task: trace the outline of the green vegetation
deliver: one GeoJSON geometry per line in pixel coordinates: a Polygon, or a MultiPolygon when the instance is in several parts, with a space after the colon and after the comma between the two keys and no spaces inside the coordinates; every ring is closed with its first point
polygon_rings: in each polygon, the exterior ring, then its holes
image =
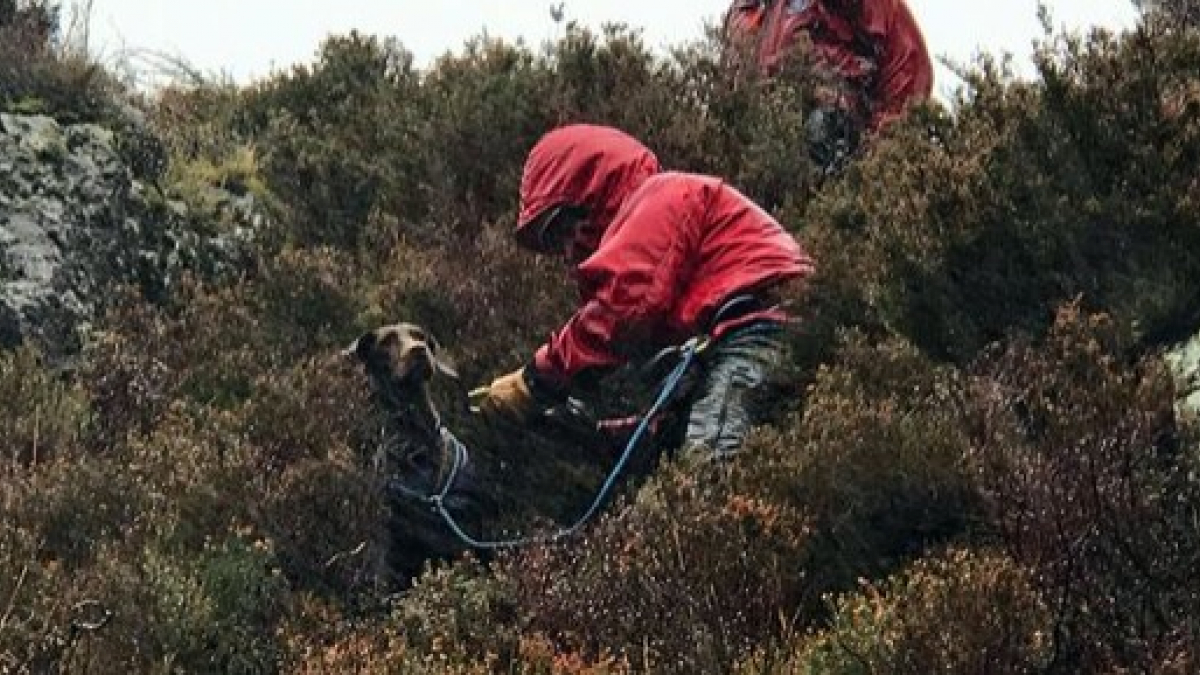
{"type": "MultiPolygon", "coordinates": [[[[482,38],[420,71],[400,45],[360,35],[329,37],[315,61],[250,86],[208,85],[168,88],[143,103],[154,143],[170,160],[152,174],[164,193],[187,202],[196,227],[226,226],[214,188],[252,197],[265,212],[252,261],[229,278],[188,280],[167,296],[117,298],[68,373],[42,364],[32,348],[0,354],[0,671],[96,673],[861,673],[1192,673],[1200,666],[1200,475],[1196,429],[1174,415],[1175,388],[1158,350],[1200,327],[1200,67],[1200,32],[1164,2],[1127,35],[1056,36],[1040,50],[1034,81],[1015,81],[987,59],[967,70],[968,86],[949,109],[931,104],[890,129],[840,178],[819,180],[797,137],[810,86],[737,83],[722,71],[711,38],[658,57],[623,27],[596,34],[574,29],[542,52],[482,38]],[[521,165],[528,148],[553,125],[574,120],[615,124],[642,138],[671,167],[719,174],[772,208],[818,258],[821,271],[806,295],[778,423],[757,431],[728,476],[696,475],[668,462],[625,492],[580,537],[489,557],[434,562],[401,594],[383,567],[386,514],[371,461],[380,425],[363,377],[335,356],[360,332],[388,320],[417,321],[443,340],[468,385],[521,362],[571,306],[557,263],[532,259],[509,242],[521,165]]],[[[470,442],[484,472],[511,496],[488,534],[576,513],[610,459],[552,439],[490,433],[462,411],[452,386],[436,390],[448,423],[470,442]]],[[[119,90],[98,67],[55,49],[48,6],[0,0],[0,109],[112,124],[119,90]]],[[[628,406],[627,383],[616,383],[607,405],[628,406]]]]}

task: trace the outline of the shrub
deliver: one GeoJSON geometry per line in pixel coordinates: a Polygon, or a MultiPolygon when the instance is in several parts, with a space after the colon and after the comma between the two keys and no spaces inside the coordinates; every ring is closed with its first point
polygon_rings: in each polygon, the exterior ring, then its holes
{"type": "Polygon", "coordinates": [[[1064,307],[1044,345],[1016,344],[982,359],[975,370],[970,407],[970,461],[993,521],[1014,558],[1031,569],[1054,614],[1053,673],[1150,668],[1149,654],[1197,631],[1195,620],[1200,591],[1190,570],[1200,563],[1200,538],[1195,529],[1200,501],[1193,433],[1181,434],[1174,421],[1174,390],[1169,373],[1157,358],[1128,362],[1119,354],[1128,339],[1108,317],[1083,315],[1077,306],[1064,307]]]}
{"type": "Polygon", "coordinates": [[[274,473],[291,465],[311,460],[340,462],[353,455],[352,451],[373,446],[381,430],[380,414],[369,401],[369,391],[362,376],[352,371],[351,364],[344,363],[339,353],[307,358],[286,368],[257,376],[252,384],[256,395],[235,415],[240,429],[247,442],[256,448],[256,462],[264,471],[274,473]]]}
{"type": "Polygon", "coordinates": [[[186,672],[273,673],[277,651],[272,629],[280,608],[281,595],[285,588],[265,542],[231,533],[206,544],[194,559],[171,555],[161,556],[150,550],[145,563],[146,582],[151,586],[156,605],[148,609],[157,617],[153,632],[162,661],[186,672]]]}
{"type": "Polygon", "coordinates": [[[820,614],[819,594],[850,589],[859,578],[879,578],[924,553],[925,549],[967,533],[982,513],[962,455],[967,448],[961,385],[954,369],[936,365],[900,339],[874,345],[859,334],[846,334],[834,360],[820,369],[806,396],[802,413],[751,438],[745,449],[745,462],[736,463],[733,478],[744,492],[802,510],[812,517],[813,530],[801,564],[810,572],[813,594],[805,599],[804,617],[810,620],[820,614]]]}
{"type": "Polygon", "coordinates": [[[369,223],[382,211],[410,222],[423,216],[420,185],[424,183],[415,163],[421,152],[415,140],[416,110],[408,103],[417,88],[417,76],[411,66],[411,57],[396,44],[354,34],[329,39],[322,45],[319,60],[312,68],[297,67],[260,85],[246,100],[248,127],[262,130],[256,134],[256,147],[261,150],[260,169],[267,186],[287,207],[280,221],[286,224],[285,237],[301,244],[325,244],[353,247],[367,240],[369,223]]]}
{"type": "MultiPolygon", "coordinates": [[[[238,152],[248,146],[255,132],[260,130],[251,123],[247,100],[251,97],[248,93],[228,83],[201,82],[191,86],[177,84],[165,87],[154,96],[149,107],[149,119],[161,136],[163,143],[173,161],[172,172],[191,162],[198,162],[219,166],[238,152]]],[[[173,174],[168,172],[168,183],[173,174]]]]}
{"type": "Polygon", "coordinates": [[[483,38],[469,42],[461,55],[447,55],[438,60],[425,75],[416,108],[423,119],[413,152],[428,172],[423,195],[431,221],[417,230],[428,239],[452,247],[476,238],[484,226],[516,211],[517,188],[525,156],[536,140],[554,123],[548,112],[552,92],[545,67],[526,49],[483,38]]]}
{"type": "Polygon", "coordinates": [[[37,353],[29,348],[21,348],[14,351],[0,353],[0,428],[4,428],[4,438],[0,444],[8,468],[48,461],[67,456],[81,440],[89,420],[90,409],[86,393],[80,386],[55,375],[42,364],[37,353]]]}
{"type": "Polygon", "coordinates": [[[50,115],[63,122],[97,121],[105,115],[112,92],[116,90],[113,79],[82,50],[62,41],[59,29],[59,9],[57,4],[42,0],[4,0],[0,5],[0,111],[50,115]]]}
{"type": "Polygon", "coordinates": [[[144,665],[137,644],[146,640],[145,594],[133,560],[151,532],[150,491],[119,463],[110,458],[86,455],[43,462],[34,471],[0,480],[0,495],[4,516],[0,529],[0,597],[6,598],[0,616],[0,668],[8,672],[94,672],[98,667],[136,669],[144,665]]]}
{"type": "Polygon", "coordinates": [[[1172,29],[1184,29],[1200,27],[1200,9],[1193,0],[1134,0],[1134,4],[1141,10],[1149,15],[1151,21],[1160,19],[1166,22],[1165,27],[1172,29]]]}
{"type": "Polygon", "coordinates": [[[27,531],[6,523],[0,534],[0,589],[6,599],[0,636],[0,667],[7,672],[95,672],[114,668],[136,670],[146,667],[144,648],[137,647],[145,638],[145,597],[137,574],[130,574],[128,567],[121,562],[127,548],[97,541],[93,550],[96,565],[71,569],[54,562],[39,559],[36,542],[27,531]]]}
{"type": "Polygon", "coordinates": [[[1051,613],[1046,600],[1038,592],[1028,571],[1003,554],[953,549],[943,554],[921,560],[878,585],[865,583],[860,591],[837,598],[831,628],[799,640],[795,654],[782,665],[755,672],[815,675],[848,675],[886,672],[897,675],[1002,673],[1014,675],[1043,672],[1050,650],[1051,613]]]}
{"type": "Polygon", "coordinates": [[[442,668],[462,668],[476,662],[503,663],[512,659],[523,622],[520,614],[517,590],[504,575],[492,575],[475,559],[466,558],[449,564],[431,566],[393,608],[392,618],[416,654],[422,655],[427,665],[442,668]]]}
{"type": "Polygon", "coordinates": [[[642,488],[635,502],[603,518],[580,539],[522,550],[503,560],[503,574],[514,582],[522,614],[528,616],[529,628],[548,637],[560,653],[598,660],[611,657],[632,664],[640,672],[723,672],[760,640],[769,639],[780,627],[781,616],[787,616],[810,582],[794,562],[808,542],[809,532],[801,513],[716,484],[706,485],[679,470],[668,469],[642,488]]]}
{"type": "Polygon", "coordinates": [[[143,432],[151,429],[166,407],[181,399],[229,407],[249,396],[252,376],[270,367],[276,355],[260,337],[261,322],[237,288],[209,289],[187,280],[174,300],[178,308],[149,305],[130,293],[115,303],[97,327],[96,335],[89,345],[81,379],[92,395],[99,416],[105,420],[101,436],[118,441],[126,431],[143,432]]]}
{"type": "Polygon", "coordinates": [[[277,480],[273,480],[256,512],[256,519],[272,542],[281,568],[294,589],[303,589],[351,601],[376,591],[379,580],[389,578],[389,572],[383,568],[387,534],[381,530],[386,517],[379,491],[357,466],[309,460],[299,462],[287,468],[277,480]]]}
{"type": "Polygon", "coordinates": [[[254,340],[261,366],[255,372],[271,373],[286,367],[305,355],[335,356],[357,333],[357,317],[362,310],[361,287],[367,282],[354,273],[356,262],[353,257],[332,248],[286,248],[264,264],[259,275],[239,290],[238,303],[247,306],[256,322],[250,327],[255,331],[254,340]]]}
{"type": "Polygon", "coordinates": [[[6,510],[6,517],[15,526],[28,530],[35,538],[40,563],[63,567],[68,573],[90,564],[96,551],[107,541],[119,542],[132,535],[134,530],[142,526],[146,495],[133,478],[111,462],[97,459],[73,459],[69,462],[60,460],[37,475],[12,484],[21,488],[10,496],[15,504],[6,510]]]}
{"type": "Polygon", "coordinates": [[[153,307],[128,294],[115,302],[89,347],[83,378],[105,423],[105,435],[111,438],[126,426],[135,431],[146,431],[167,404],[181,397],[230,409],[251,397],[256,376],[274,377],[305,355],[315,354],[329,364],[353,334],[359,305],[353,294],[357,281],[343,273],[352,264],[347,257],[324,249],[308,251],[286,249],[260,267],[256,276],[231,286],[208,286],[186,279],[168,307],[153,307]]]}
{"type": "Polygon", "coordinates": [[[1168,34],[1145,27],[1122,39],[1100,32],[1090,39],[1064,38],[1046,45],[1037,58],[1040,83],[1015,83],[990,61],[967,74],[971,86],[958,101],[955,117],[918,113],[891,127],[856,166],[815,200],[805,215],[824,283],[876,318],[934,356],[966,363],[987,344],[1017,332],[1039,335],[1049,326],[1056,306],[1082,294],[1085,309],[1109,311],[1122,321],[1137,322],[1140,342],[1151,345],[1180,337],[1196,325],[1195,280],[1200,273],[1194,182],[1184,165],[1197,148],[1195,116],[1185,114],[1200,37],[1193,33],[1168,34]]]}
{"type": "Polygon", "coordinates": [[[168,354],[177,348],[181,335],[169,335],[165,322],[157,309],[128,294],[123,294],[103,319],[85,349],[80,370],[80,381],[90,396],[95,412],[94,420],[100,421],[92,430],[91,439],[98,448],[108,448],[123,441],[126,434],[148,434],[177,395],[180,374],[178,362],[168,354]]]}
{"type": "Polygon", "coordinates": [[[562,280],[567,270],[556,261],[534,256],[516,246],[504,232],[493,230],[484,233],[477,241],[450,252],[429,252],[397,246],[377,287],[371,314],[384,322],[403,320],[418,322],[434,333],[455,358],[461,374],[466,382],[481,381],[495,374],[495,370],[524,362],[547,335],[571,314],[571,290],[562,280]]]}
{"type": "Polygon", "coordinates": [[[409,651],[397,626],[384,617],[359,617],[347,616],[328,603],[314,597],[301,595],[295,599],[288,617],[281,629],[281,643],[284,649],[279,672],[290,675],[324,675],[328,673],[385,673],[414,672],[409,651]]]}

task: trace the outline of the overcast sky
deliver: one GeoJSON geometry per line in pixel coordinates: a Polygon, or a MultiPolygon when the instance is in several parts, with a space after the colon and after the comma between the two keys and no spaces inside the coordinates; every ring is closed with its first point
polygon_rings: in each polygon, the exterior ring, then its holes
{"type": "MultiPolygon", "coordinates": [[[[115,60],[125,52],[152,51],[180,58],[203,72],[225,74],[243,83],[297,63],[311,62],[322,39],[332,33],[360,32],[398,38],[422,66],[447,51],[458,51],[465,40],[486,31],[489,35],[536,45],[557,35],[560,28],[551,18],[549,9],[557,0],[107,0],[91,0],[89,47],[102,58],[115,60]]],[[[1036,0],[909,0],[934,56],[968,62],[977,51],[1014,54],[1019,68],[1027,68],[1032,41],[1040,35],[1036,0]]],[[[565,0],[565,18],[596,27],[606,22],[623,22],[640,29],[649,46],[663,47],[699,38],[705,21],[717,21],[730,0],[565,0]]],[[[1133,24],[1136,14],[1129,0],[1046,0],[1056,25],[1080,30],[1095,25],[1120,28],[1133,24]]],[[[936,90],[943,96],[959,84],[942,65],[938,66],[936,90]]]]}

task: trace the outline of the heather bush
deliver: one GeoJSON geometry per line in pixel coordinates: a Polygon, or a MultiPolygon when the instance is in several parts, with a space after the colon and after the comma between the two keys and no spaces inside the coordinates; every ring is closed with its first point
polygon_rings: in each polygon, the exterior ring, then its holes
{"type": "Polygon", "coordinates": [[[285,588],[266,542],[232,532],[226,537],[209,541],[193,558],[174,555],[159,556],[151,549],[144,563],[146,582],[150,585],[155,605],[149,609],[158,619],[152,626],[152,634],[163,661],[170,668],[185,672],[270,673],[275,671],[276,648],[273,626],[285,588]]]}
{"type": "Polygon", "coordinates": [[[365,240],[372,219],[384,213],[407,222],[423,216],[420,186],[424,183],[417,169],[418,147],[415,141],[417,110],[408,103],[417,89],[417,77],[408,54],[393,43],[355,34],[330,38],[322,45],[320,58],[312,68],[300,66],[258,86],[245,101],[247,126],[256,131],[256,149],[261,150],[259,169],[266,184],[286,207],[281,219],[286,224],[285,237],[303,244],[328,244],[353,247],[365,240]]]}
{"type": "Polygon", "coordinates": [[[253,468],[262,484],[253,517],[273,544],[281,569],[294,587],[349,598],[374,591],[378,581],[387,577],[381,563],[386,544],[383,528],[385,512],[378,478],[369,472],[366,454],[378,440],[379,428],[359,377],[351,377],[348,368],[324,358],[303,362],[285,371],[260,377],[254,384],[256,394],[238,414],[238,424],[247,442],[254,448],[253,468]]]}
{"type": "Polygon", "coordinates": [[[7,672],[95,672],[96,653],[110,667],[131,663],[126,642],[112,649],[104,644],[131,625],[139,626],[138,580],[120,572],[146,531],[147,491],[121,464],[90,456],[71,456],[44,461],[24,474],[7,475],[0,483],[0,598],[0,670],[7,672]]]}
{"type": "Polygon", "coordinates": [[[254,341],[263,361],[259,372],[271,372],[306,355],[334,355],[358,334],[356,320],[363,307],[361,288],[363,280],[353,273],[357,263],[353,258],[334,249],[322,248],[296,249],[287,248],[265,262],[260,274],[242,289],[243,301],[260,324],[254,326],[259,339],[254,341]]]}
{"type": "Polygon", "coordinates": [[[549,333],[569,317],[572,310],[572,288],[562,282],[567,270],[559,261],[534,256],[517,247],[506,233],[496,230],[483,233],[478,240],[453,251],[428,253],[399,246],[386,264],[371,314],[387,323],[401,318],[417,322],[429,329],[452,354],[465,381],[481,381],[504,368],[520,365],[549,333]]]}
{"type": "Polygon", "coordinates": [[[136,296],[123,293],[85,348],[79,373],[79,381],[91,398],[97,422],[90,438],[98,448],[108,448],[120,443],[128,434],[148,434],[177,395],[180,374],[169,354],[178,345],[179,335],[171,335],[158,309],[139,302],[136,296]]]}
{"type": "Polygon", "coordinates": [[[389,578],[383,562],[386,542],[380,523],[384,522],[385,514],[378,487],[354,465],[329,462],[307,461],[288,468],[269,487],[255,515],[264,532],[273,542],[282,572],[292,581],[294,588],[308,588],[325,593],[336,593],[351,600],[356,595],[375,591],[379,580],[389,578]]]}
{"type": "Polygon", "coordinates": [[[414,652],[423,656],[432,665],[463,667],[478,661],[510,661],[516,650],[523,623],[516,587],[503,575],[490,575],[484,566],[472,558],[464,558],[452,563],[432,566],[392,609],[392,618],[414,652]]]}
{"type": "Polygon", "coordinates": [[[347,256],[325,249],[302,250],[284,249],[234,285],[208,286],[188,279],[166,306],[148,306],[135,294],[125,294],[113,303],[89,347],[82,379],[94,398],[109,435],[127,423],[142,431],[149,427],[165,405],[182,396],[200,403],[232,408],[252,396],[255,377],[275,375],[306,355],[329,361],[357,334],[355,320],[361,305],[355,293],[358,280],[344,272],[354,264],[347,256]]]}
{"type": "Polygon", "coordinates": [[[810,619],[820,614],[819,594],[849,589],[860,577],[877,578],[923,554],[925,549],[968,532],[980,514],[978,500],[961,457],[969,445],[963,426],[965,420],[960,381],[954,369],[937,365],[899,339],[874,345],[859,334],[847,334],[835,358],[819,370],[805,398],[803,410],[774,429],[765,429],[747,444],[745,461],[736,463],[732,479],[747,493],[800,510],[812,518],[813,532],[799,564],[809,571],[814,594],[804,598],[804,615],[810,619]]]}
{"type": "Polygon", "coordinates": [[[37,553],[41,562],[63,567],[67,572],[84,567],[93,562],[96,551],[106,542],[120,542],[140,527],[146,495],[133,476],[120,470],[119,465],[100,459],[74,458],[69,461],[61,460],[28,477],[12,479],[7,489],[12,502],[5,514],[11,525],[27,530],[37,543],[37,553]]]}
{"type": "Polygon", "coordinates": [[[1148,657],[1184,636],[1195,640],[1200,591],[1191,572],[1200,561],[1200,540],[1195,529],[1200,507],[1195,433],[1177,428],[1173,411],[1174,387],[1162,363],[1150,357],[1131,363],[1121,354],[1129,336],[1107,317],[1083,315],[1075,305],[1063,308],[1043,347],[1019,343],[986,357],[975,367],[971,385],[969,461],[999,535],[1015,559],[1031,570],[1054,615],[1052,672],[1070,672],[1152,668],[1148,657]]]}
{"type": "Polygon", "coordinates": [[[1194,0],[1134,0],[1134,5],[1147,14],[1152,21],[1158,20],[1165,21],[1164,26],[1172,30],[1178,30],[1195,29],[1200,26],[1200,8],[1194,0]]]}
{"type": "Polygon", "coordinates": [[[422,121],[411,151],[428,173],[424,196],[431,222],[422,224],[427,237],[450,247],[478,236],[482,224],[493,222],[502,215],[516,213],[516,187],[526,152],[553,122],[549,114],[551,90],[546,69],[527,49],[483,38],[465,44],[461,55],[445,55],[431,67],[424,78],[416,107],[422,121]]]}
{"type": "Polygon", "coordinates": [[[641,489],[636,500],[605,517],[580,538],[522,550],[502,561],[503,574],[515,587],[515,596],[531,630],[545,634],[560,651],[593,659],[610,656],[633,665],[638,672],[723,672],[757,642],[773,635],[809,583],[804,572],[793,565],[811,535],[802,513],[669,468],[641,489]]]}
{"type": "Polygon", "coordinates": [[[1048,659],[1052,616],[1045,598],[1039,594],[1029,571],[1001,553],[952,549],[942,554],[924,558],[878,584],[864,582],[859,591],[837,597],[830,628],[796,640],[795,653],[781,664],[750,663],[743,672],[808,675],[846,675],[876,673],[919,675],[930,673],[973,675],[992,673],[1008,675],[1043,672],[1048,659]]]}
{"type": "Polygon", "coordinates": [[[967,362],[985,345],[1015,332],[1038,334],[1047,329],[1057,305],[1082,294],[1084,307],[1109,311],[1123,321],[1136,322],[1140,340],[1147,345],[1179,337],[1198,322],[1194,288],[1200,269],[1194,181],[1188,168],[1197,148],[1196,116],[1185,114],[1200,38],[1193,33],[1170,34],[1145,25],[1122,39],[1100,32],[1087,39],[1065,37],[1048,41],[1037,57],[1039,83],[1017,83],[992,61],[966,73],[970,84],[960,95],[953,118],[930,110],[891,127],[843,180],[830,184],[808,210],[809,233],[830,296],[864,312],[863,322],[886,324],[932,355],[967,362]]]}
{"type": "Polygon", "coordinates": [[[410,654],[397,627],[385,617],[362,617],[348,616],[335,605],[316,597],[299,594],[292,602],[287,619],[280,628],[281,657],[278,672],[291,675],[323,675],[327,673],[379,673],[414,672],[406,660],[410,654]]]}
{"type": "Polygon", "coordinates": [[[97,121],[108,113],[108,101],[116,87],[111,76],[80,49],[63,41],[59,28],[60,13],[58,4],[43,0],[4,0],[0,5],[0,111],[30,114],[48,114],[64,122],[97,121]]]}
{"type": "Polygon", "coordinates": [[[149,120],[161,137],[163,144],[173,161],[168,180],[189,163],[202,163],[217,166],[249,147],[255,131],[248,108],[249,94],[230,83],[210,82],[199,82],[189,85],[178,83],[165,87],[156,93],[148,110],[149,120]]]}
{"type": "Polygon", "coordinates": [[[5,430],[0,446],[5,468],[0,477],[21,466],[66,457],[82,438],[89,420],[90,409],[86,392],[79,386],[52,372],[42,364],[38,354],[29,348],[21,348],[14,351],[0,352],[0,429],[5,430]]]}
{"type": "Polygon", "coordinates": [[[164,409],[180,399],[229,407],[248,397],[252,375],[269,367],[273,352],[255,347],[261,322],[235,288],[209,289],[187,281],[174,299],[179,307],[163,307],[144,304],[135,294],[118,301],[97,327],[97,335],[89,346],[89,357],[83,368],[82,381],[92,393],[98,413],[104,417],[106,435],[120,434],[125,422],[135,431],[150,430],[164,409]]]}
{"type": "Polygon", "coordinates": [[[144,668],[146,664],[137,658],[136,642],[128,638],[132,634],[143,635],[144,601],[139,578],[119,562],[121,548],[101,543],[96,544],[97,565],[80,569],[68,569],[53,562],[39,559],[37,543],[31,533],[6,520],[0,545],[0,588],[5,594],[6,601],[0,623],[0,670],[13,673],[68,672],[103,672],[114,667],[144,668]]]}
{"type": "Polygon", "coordinates": [[[370,402],[361,377],[336,353],[302,359],[288,368],[256,376],[253,385],[256,395],[237,411],[236,418],[245,440],[256,448],[257,462],[267,471],[276,471],[292,464],[308,460],[345,460],[351,449],[365,447],[378,440],[380,428],[379,414],[370,402]]]}

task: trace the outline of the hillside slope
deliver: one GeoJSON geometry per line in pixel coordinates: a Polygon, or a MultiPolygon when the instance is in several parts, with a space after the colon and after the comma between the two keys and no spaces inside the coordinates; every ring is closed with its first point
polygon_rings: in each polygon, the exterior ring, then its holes
{"type": "MultiPolygon", "coordinates": [[[[1037,79],[1017,82],[986,58],[965,73],[969,84],[952,106],[915,109],[835,179],[823,180],[805,158],[798,129],[813,95],[809,81],[770,87],[730,80],[708,39],[661,58],[621,27],[598,36],[573,29],[544,53],[482,38],[421,71],[398,44],[355,35],[329,37],[316,60],[247,87],[215,84],[167,88],[147,100],[125,91],[100,69],[58,50],[37,5],[0,3],[0,200],[0,504],[0,671],[96,673],[628,673],[1190,673],[1200,667],[1200,467],[1194,414],[1178,409],[1187,368],[1163,351],[1200,330],[1200,33],[1165,3],[1126,35],[1054,36],[1039,53],[1037,79]],[[413,578],[384,564],[405,522],[388,527],[384,482],[371,461],[387,437],[363,375],[336,355],[361,332],[398,319],[423,324],[442,340],[468,386],[521,363],[572,308],[560,266],[527,256],[510,241],[521,161],[542,132],[572,120],[615,124],[644,140],[668,166],[719,174],[772,209],[818,258],[820,273],[806,293],[774,424],[758,430],[727,476],[691,474],[646,450],[619,497],[580,536],[491,555],[432,560],[413,578]]],[[[446,421],[467,443],[496,509],[470,525],[481,537],[538,531],[580,513],[614,456],[560,436],[487,428],[464,409],[461,388],[443,380],[433,393],[446,421]]],[[[631,372],[617,374],[594,402],[601,414],[638,412],[649,396],[631,372]]],[[[400,537],[416,560],[427,551],[400,537]]]]}

